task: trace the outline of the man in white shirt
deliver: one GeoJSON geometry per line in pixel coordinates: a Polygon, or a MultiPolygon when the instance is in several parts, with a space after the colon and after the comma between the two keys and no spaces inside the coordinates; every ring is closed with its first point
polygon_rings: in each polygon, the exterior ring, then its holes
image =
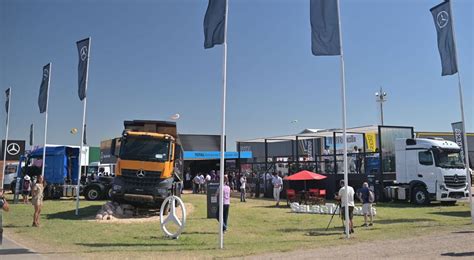
{"type": "Polygon", "coordinates": [[[273,175],[272,183],[273,187],[273,195],[276,202],[276,206],[278,207],[279,206],[280,198],[280,193],[282,189],[283,185],[283,182],[281,177],[276,174],[278,173],[274,172],[273,175]]]}
{"type": "Polygon", "coordinates": [[[247,182],[245,173],[243,173],[240,179],[241,187],[240,185],[241,198],[241,202],[246,202],[246,182],[247,182]]]}
{"type": "Polygon", "coordinates": [[[341,216],[344,221],[345,219],[345,207],[348,207],[349,211],[349,227],[350,233],[354,233],[353,227],[353,223],[352,219],[353,219],[354,199],[354,195],[355,193],[353,187],[349,186],[347,186],[347,191],[348,197],[346,197],[346,191],[345,187],[344,180],[341,180],[340,183],[341,188],[340,189],[337,196],[336,195],[336,199],[341,201],[341,216]]]}

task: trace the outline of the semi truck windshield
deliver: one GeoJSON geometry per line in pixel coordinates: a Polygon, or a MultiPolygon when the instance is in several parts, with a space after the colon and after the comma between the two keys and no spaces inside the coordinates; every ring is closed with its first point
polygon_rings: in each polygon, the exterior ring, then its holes
{"type": "Polygon", "coordinates": [[[447,168],[464,168],[464,164],[461,158],[460,154],[460,150],[453,150],[435,149],[434,152],[436,164],[438,167],[447,168]]]}
{"type": "Polygon", "coordinates": [[[169,148],[170,142],[166,140],[155,138],[149,137],[129,136],[123,140],[121,144],[120,158],[124,160],[154,161],[167,161],[169,156],[169,148]]]}

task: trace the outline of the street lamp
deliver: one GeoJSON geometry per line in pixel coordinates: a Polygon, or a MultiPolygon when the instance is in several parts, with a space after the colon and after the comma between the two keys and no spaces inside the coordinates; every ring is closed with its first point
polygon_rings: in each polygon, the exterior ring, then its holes
{"type": "Polygon", "coordinates": [[[383,104],[386,100],[387,102],[387,93],[383,91],[382,87],[381,86],[379,92],[377,92],[375,93],[376,99],[377,102],[380,103],[380,117],[382,127],[384,125],[383,114],[383,104]]]}

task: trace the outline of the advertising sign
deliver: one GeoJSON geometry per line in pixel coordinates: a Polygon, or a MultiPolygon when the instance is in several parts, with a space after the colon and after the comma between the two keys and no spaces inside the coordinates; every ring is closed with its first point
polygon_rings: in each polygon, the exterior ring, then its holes
{"type": "MultiPolygon", "coordinates": [[[[20,156],[24,154],[25,150],[25,140],[8,140],[8,143],[6,147],[6,160],[9,161],[18,161],[20,156]]],[[[3,140],[2,143],[2,155],[3,157],[5,146],[5,140],[3,140]]]]}

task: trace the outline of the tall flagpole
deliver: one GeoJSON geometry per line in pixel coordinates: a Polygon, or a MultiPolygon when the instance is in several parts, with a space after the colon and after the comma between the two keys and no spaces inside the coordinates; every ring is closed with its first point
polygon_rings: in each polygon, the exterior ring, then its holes
{"type": "MultiPolygon", "coordinates": [[[[8,103],[8,107],[6,127],[6,134],[5,141],[3,149],[4,149],[3,162],[3,168],[0,188],[2,189],[2,193],[6,192],[3,189],[4,179],[5,175],[6,161],[6,156],[8,140],[9,127],[9,123],[10,107],[12,93],[11,88],[9,88],[8,103]]],[[[1,229],[0,238],[0,245],[4,244],[3,243],[3,210],[0,209],[0,231],[1,229]]]]}
{"type": "Polygon", "coordinates": [[[52,73],[51,74],[52,67],[52,63],[49,63],[48,82],[47,94],[46,101],[45,120],[44,140],[43,155],[42,167],[42,171],[41,175],[44,177],[45,166],[46,162],[46,154],[47,138],[48,120],[48,116],[49,98],[49,94],[51,85],[50,84],[50,80],[52,73]]]}
{"type": "Polygon", "coordinates": [[[6,162],[7,148],[8,144],[9,126],[10,110],[10,106],[12,94],[12,92],[11,88],[9,88],[8,107],[7,119],[6,126],[6,134],[5,141],[3,149],[4,149],[3,160],[3,171],[2,175],[1,184],[0,188],[3,189],[4,180],[5,174],[6,162]]]}
{"type": "MultiPolygon", "coordinates": [[[[344,149],[343,153],[344,169],[344,183],[346,200],[346,204],[348,204],[349,199],[348,188],[348,172],[347,149],[346,126],[346,97],[345,76],[345,72],[344,59],[342,38],[342,34],[340,12],[340,2],[341,1],[337,0],[338,12],[339,38],[340,36],[340,55],[341,77],[341,89],[342,107],[343,141],[344,149]]],[[[349,206],[347,205],[345,207],[345,230],[346,238],[350,238],[349,217],[349,206]]]]}
{"type": "MultiPolygon", "coordinates": [[[[76,210],[75,212],[76,216],[79,215],[79,205],[80,187],[81,171],[82,167],[81,162],[83,150],[84,142],[86,114],[87,102],[87,95],[84,97],[83,104],[84,104],[83,109],[82,129],[81,134],[81,141],[78,164],[79,164],[79,168],[77,180],[76,195],[76,210]]],[[[89,43],[87,53],[87,65],[86,69],[85,90],[87,94],[88,79],[88,74],[90,59],[91,39],[89,36],[89,43]]]]}
{"type": "Polygon", "coordinates": [[[450,8],[451,14],[451,23],[453,35],[454,49],[455,54],[458,80],[459,96],[460,100],[461,118],[461,125],[463,136],[464,153],[466,170],[466,177],[468,181],[469,200],[471,215],[471,223],[474,224],[474,210],[472,202],[472,186],[470,173],[469,168],[469,161],[468,146],[466,130],[465,125],[465,115],[464,110],[463,91],[461,81],[460,71],[459,67],[457,49],[456,36],[455,32],[454,19],[453,11],[451,1],[449,1],[450,8]]]}
{"type": "Polygon", "coordinates": [[[221,134],[220,151],[221,149],[220,158],[220,170],[219,209],[219,223],[220,245],[220,249],[223,249],[224,245],[223,222],[223,211],[224,203],[223,205],[224,187],[224,180],[225,162],[224,158],[225,154],[224,147],[225,147],[226,113],[226,105],[227,69],[227,32],[228,10],[228,0],[224,0],[226,1],[225,10],[224,36],[223,51],[223,81],[222,104],[222,127],[221,134]]]}

